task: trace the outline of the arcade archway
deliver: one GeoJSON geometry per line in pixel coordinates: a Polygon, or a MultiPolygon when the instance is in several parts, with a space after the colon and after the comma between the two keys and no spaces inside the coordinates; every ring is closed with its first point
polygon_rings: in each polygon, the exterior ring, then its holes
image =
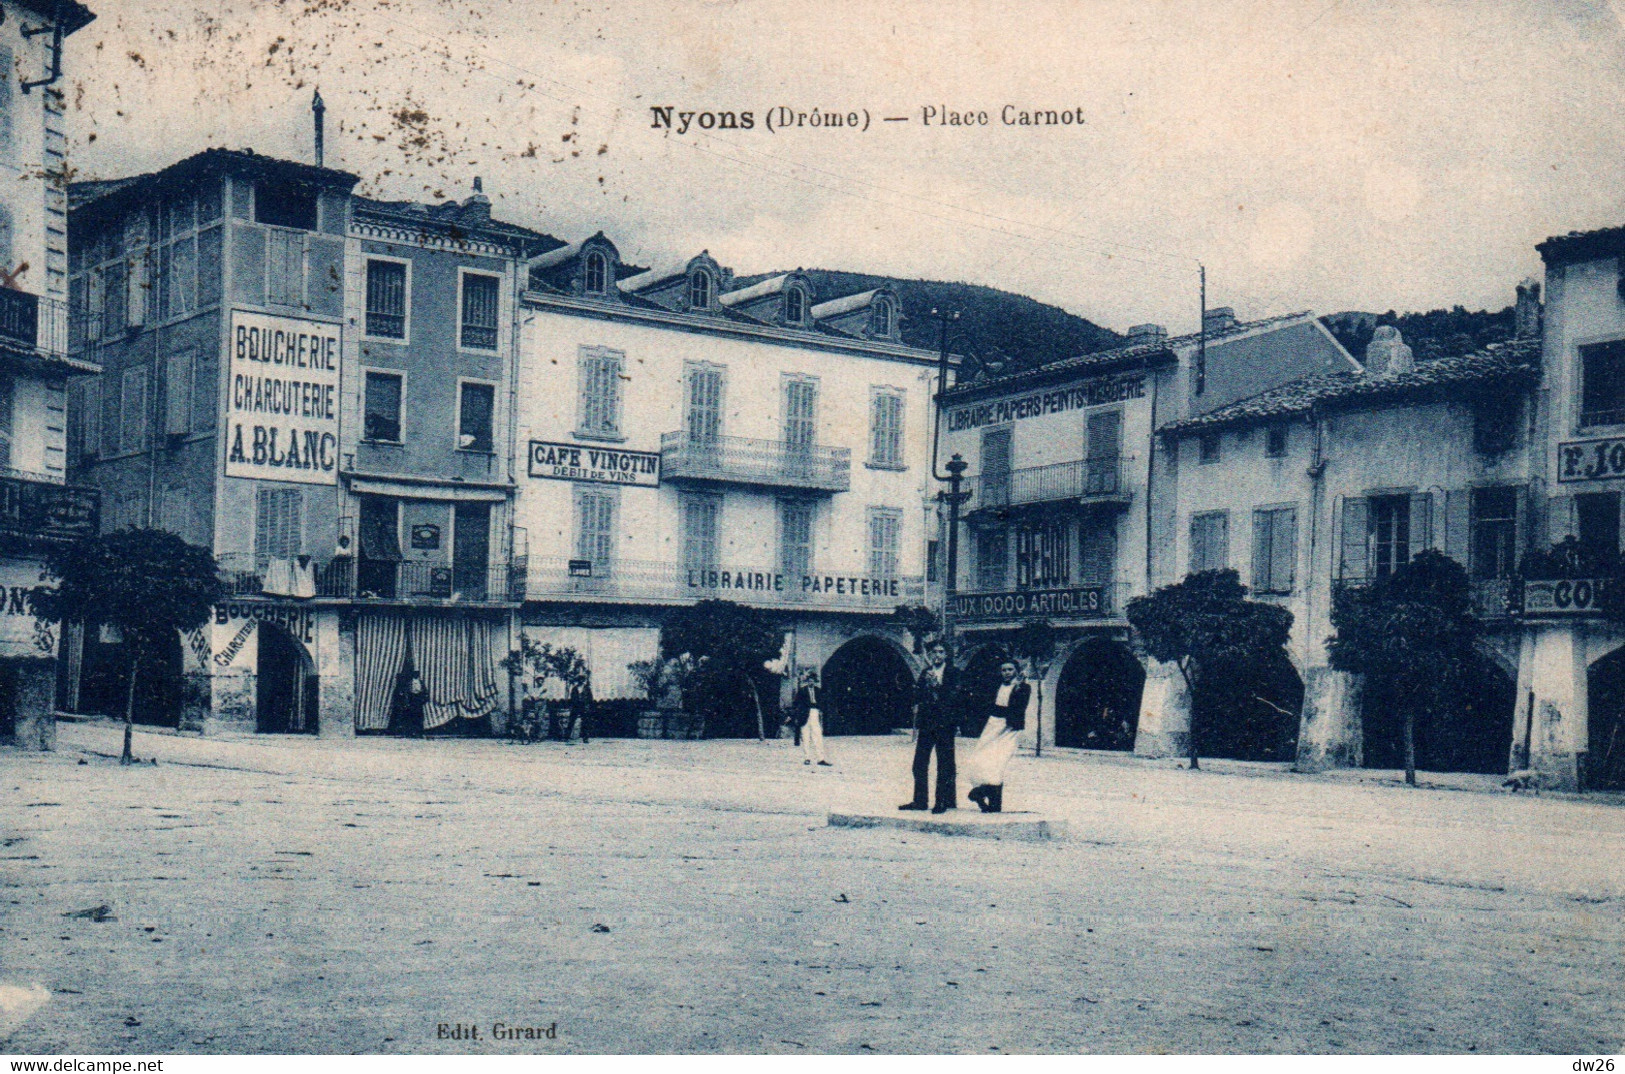
{"type": "Polygon", "coordinates": [[[304,647],[278,625],[263,621],[258,624],[258,658],[256,682],[256,729],[262,733],[316,733],[318,729],[318,679],[311,659],[304,647]]]}
{"type": "MultiPolygon", "coordinates": [[[[1494,661],[1474,653],[1454,703],[1446,712],[1415,714],[1416,767],[1423,770],[1492,773],[1506,773],[1512,737],[1516,690],[1513,678],[1494,661]]],[[[1370,768],[1404,768],[1405,759],[1403,734],[1405,698],[1391,681],[1368,675],[1364,686],[1362,708],[1364,766],[1370,768]]]]}
{"type": "Polygon", "coordinates": [[[972,737],[980,736],[1000,681],[999,666],[1009,658],[1009,651],[997,644],[987,644],[972,652],[959,674],[961,714],[961,734],[972,737]]]}
{"type": "MultiPolygon", "coordinates": [[[[80,707],[82,711],[122,718],[129,700],[129,652],[123,641],[105,641],[101,630],[94,625],[87,627],[81,672],[80,707]]],[[[172,728],[179,728],[183,702],[184,669],[180,634],[174,632],[164,641],[158,654],[143,661],[137,675],[132,707],[134,722],[172,728]]]]}
{"type": "Polygon", "coordinates": [[[1252,761],[1292,761],[1295,757],[1304,692],[1303,682],[1285,652],[1277,651],[1260,665],[1234,671],[1221,670],[1199,679],[1193,697],[1193,714],[1199,752],[1206,756],[1252,761]]]}
{"type": "Polygon", "coordinates": [[[824,730],[827,735],[860,735],[887,734],[895,729],[911,727],[912,717],[913,676],[906,660],[893,644],[877,637],[865,636],[846,642],[829,657],[821,672],[824,730]]]}
{"type": "Polygon", "coordinates": [[[1588,748],[1584,789],[1625,789],[1625,648],[1617,649],[1592,664],[1587,673],[1588,701],[1588,748]]]}
{"type": "Polygon", "coordinates": [[[1076,647],[1063,666],[1056,685],[1055,738],[1057,746],[1130,751],[1134,745],[1145,674],[1140,663],[1124,643],[1107,639],[1088,639],[1076,647]]]}

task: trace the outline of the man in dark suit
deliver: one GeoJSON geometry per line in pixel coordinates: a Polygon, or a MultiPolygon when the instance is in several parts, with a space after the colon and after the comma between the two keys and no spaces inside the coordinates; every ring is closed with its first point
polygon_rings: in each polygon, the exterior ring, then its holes
{"type": "Polygon", "coordinates": [[[915,691],[915,708],[917,739],[912,769],[914,788],[913,799],[898,808],[905,810],[923,810],[927,808],[927,791],[932,751],[937,754],[937,771],[935,803],[930,812],[937,814],[956,808],[956,775],[954,751],[957,722],[954,668],[948,663],[946,646],[938,640],[928,650],[928,667],[920,674],[915,691]]]}

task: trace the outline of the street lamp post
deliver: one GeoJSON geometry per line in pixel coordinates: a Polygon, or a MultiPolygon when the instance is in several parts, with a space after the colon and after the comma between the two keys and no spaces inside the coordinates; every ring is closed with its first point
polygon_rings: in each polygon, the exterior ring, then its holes
{"type": "Polygon", "coordinates": [[[932,456],[932,472],[935,479],[948,484],[948,490],[938,492],[937,499],[948,507],[948,527],[946,561],[944,572],[943,641],[950,662],[955,654],[953,618],[953,603],[957,585],[957,563],[960,507],[971,497],[962,488],[964,474],[968,466],[959,453],[954,453],[941,472],[938,467],[941,415],[941,394],[947,390],[949,369],[948,326],[959,319],[959,313],[933,309],[930,314],[939,321],[939,358],[938,397],[935,401],[934,410],[932,456]]]}

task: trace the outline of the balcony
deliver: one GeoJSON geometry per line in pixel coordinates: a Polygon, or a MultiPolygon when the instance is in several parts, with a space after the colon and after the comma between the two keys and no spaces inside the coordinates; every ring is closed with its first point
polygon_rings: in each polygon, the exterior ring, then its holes
{"type": "Polygon", "coordinates": [[[60,299],[43,298],[25,291],[0,288],[0,343],[55,355],[66,354],[68,347],[68,305],[60,299]]]}
{"type": "Polygon", "coordinates": [[[680,431],[664,434],[661,439],[662,475],[665,480],[707,483],[720,483],[826,492],[844,492],[850,488],[850,449],[733,437],[718,437],[706,440],[694,439],[680,431]]]}
{"type": "Polygon", "coordinates": [[[975,587],[957,592],[952,600],[955,621],[966,624],[980,623],[1020,622],[1032,619],[1047,619],[1053,621],[1084,620],[1122,620],[1128,587],[1121,583],[1081,583],[1010,590],[975,587]]]}
{"type": "Polygon", "coordinates": [[[0,536],[11,541],[70,541],[94,535],[99,527],[99,491],[66,486],[45,477],[20,471],[0,471],[0,536]]]}
{"type": "Polygon", "coordinates": [[[470,568],[415,561],[358,560],[350,557],[310,559],[303,566],[294,560],[272,560],[250,554],[224,554],[217,558],[224,574],[228,595],[236,597],[294,598],[392,604],[515,604],[524,598],[525,563],[522,557],[514,562],[470,568]]]}
{"type": "Polygon", "coordinates": [[[1107,456],[1041,466],[1021,468],[1005,473],[983,474],[976,479],[972,509],[997,509],[1048,503],[1072,503],[1126,506],[1132,499],[1122,480],[1122,457],[1107,456]]]}
{"type": "Polygon", "coordinates": [[[789,610],[890,613],[899,605],[924,603],[925,585],[923,577],[871,577],[859,572],[822,571],[795,578],[770,568],[713,570],[690,569],[671,561],[620,560],[608,565],[556,557],[532,559],[524,589],[525,599],[609,603],[687,604],[706,599],[724,599],[747,605],[789,610]]]}

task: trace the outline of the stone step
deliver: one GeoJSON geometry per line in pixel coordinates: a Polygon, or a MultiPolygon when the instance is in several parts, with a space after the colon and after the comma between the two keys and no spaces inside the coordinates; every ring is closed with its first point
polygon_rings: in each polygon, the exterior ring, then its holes
{"type": "Polygon", "coordinates": [[[1067,822],[1028,812],[982,813],[978,811],[955,810],[943,814],[909,811],[875,812],[829,812],[826,826],[844,828],[884,828],[947,835],[1032,842],[1050,841],[1066,838],[1067,822]]]}

